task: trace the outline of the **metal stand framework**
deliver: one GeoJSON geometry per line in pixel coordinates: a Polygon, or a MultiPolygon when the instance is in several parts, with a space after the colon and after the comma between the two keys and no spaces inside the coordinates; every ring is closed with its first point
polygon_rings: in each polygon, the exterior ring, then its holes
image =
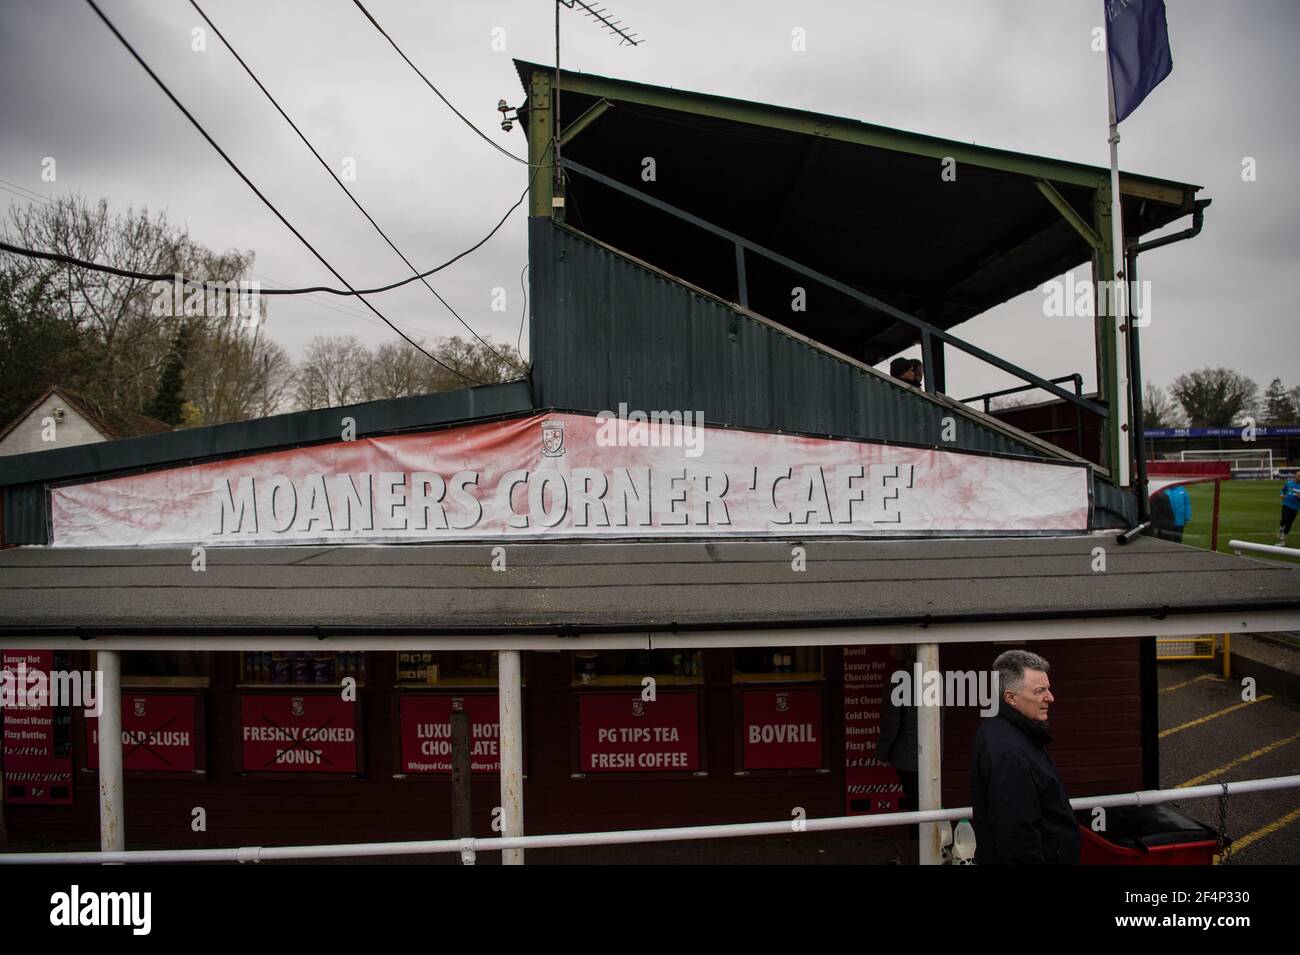
{"type": "MultiPolygon", "coordinates": [[[[521,655],[519,650],[500,650],[498,654],[500,748],[501,832],[504,837],[524,836],[523,800],[523,750],[522,735],[523,721],[522,700],[521,655]]],[[[520,848],[503,850],[503,864],[523,865],[524,861],[524,850],[520,848]]]]}
{"type": "MultiPolygon", "coordinates": [[[[938,810],[942,805],[941,766],[942,743],[941,724],[941,706],[919,706],[918,711],[918,787],[919,809],[923,811],[938,810]]],[[[937,822],[920,824],[919,862],[923,865],[938,865],[942,863],[941,827],[937,822]]],[[[939,672],[939,646],[933,642],[917,646],[917,660],[923,673],[939,672]]]]}
{"type": "MultiPolygon", "coordinates": [[[[793,831],[790,820],[659,829],[537,835],[533,836],[305,846],[248,847],[112,852],[54,852],[0,853],[0,865],[184,862],[254,862],[293,859],[350,858],[456,853],[471,864],[476,853],[496,851],[507,852],[533,848],[560,848],[647,843],[869,829],[960,820],[972,816],[971,806],[942,810],[806,819],[793,831]]],[[[1202,785],[1168,790],[1145,791],[1070,799],[1074,810],[1152,805],[1167,802],[1300,788],[1300,775],[1202,785]]]]}
{"type": "Polygon", "coordinates": [[[568,159],[562,159],[560,165],[565,168],[731,242],[737,248],[737,283],[741,300],[747,299],[743,251],[752,252],[838,292],[878,312],[921,331],[923,358],[928,367],[938,361],[935,357],[939,343],[947,344],[1103,418],[1110,416],[1106,408],[1080,396],[1072,394],[1054,383],[953,335],[947,331],[903,311],[857,289],[728,230],[568,159]]]}
{"type": "Polygon", "coordinates": [[[98,740],[101,849],[106,852],[125,850],[125,833],[121,688],[121,652],[100,650],[96,655],[96,668],[104,675],[98,727],[98,740]]]}

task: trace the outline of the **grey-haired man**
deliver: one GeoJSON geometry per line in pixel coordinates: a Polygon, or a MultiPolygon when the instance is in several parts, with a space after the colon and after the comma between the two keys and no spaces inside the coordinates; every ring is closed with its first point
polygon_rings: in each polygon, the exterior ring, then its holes
{"type": "Polygon", "coordinates": [[[1059,774],[1045,747],[1052,740],[1047,731],[1049,707],[1054,701],[1048,676],[1050,665],[1039,655],[1021,650],[1009,650],[999,655],[993,663],[1002,697],[997,715],[983,720],[976,735],[972,763],[973,824],[977,838],[975,864],[1078,864],[1080,849],[1078,828],[1059,774]]]}

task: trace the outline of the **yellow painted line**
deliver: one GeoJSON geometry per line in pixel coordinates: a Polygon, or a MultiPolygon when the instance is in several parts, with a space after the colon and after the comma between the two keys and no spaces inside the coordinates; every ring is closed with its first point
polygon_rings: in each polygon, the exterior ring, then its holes
{"type": "Polygon", "coordinates": [[[1272,698],[1272,694],[1264,694],[1256,700],[1241,703],[1160,732],[1157,737],[1162,739],[1177,732],[1200,725],[1222,716],[1255,704],[1260,703],[1272,698]]]}
{"type": "MultiPolygon", "coordinates": [[[[1230,854],[1235,856],[1239,852],[1255,842],[1283,828],[1300,819],[1300,807],[1278,819],[1247,835],[1233,841],[1230,847],[1230,854]]],[[[1214,864],[1219,864],[1220,858],[1216,853],[1213,860],[1214,864]]]]}
{"type": "Polygon", "coordinates": [[[1214,674],[1206,674],[1187,681],[1159,690],[1160,693],[1168,693],[1184,687],[1189,686],[1195,683],[1214,678],[1214,674]]]}
{"type": "Polygon", "coordinates": [[[1180,788],[1194,786],[1220,775],[1250,760],[1266,754],[1295,741],[1300,738],[1300,732],[1289,737],[1276,741],[1214,769],[1179,784],[1173,788],[1180,788]]]}

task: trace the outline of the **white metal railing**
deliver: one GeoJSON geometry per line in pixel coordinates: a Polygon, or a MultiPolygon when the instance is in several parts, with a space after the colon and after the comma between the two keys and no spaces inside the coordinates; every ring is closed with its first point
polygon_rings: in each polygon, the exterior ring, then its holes
{"type": "MultiPolygon", "coordinates": [[[[459,853],[464,863],[472,865],[478,852],[680,841],[872,828],[959,820],[973,815],[970,807],[847,817],[803,818],[770,822],[606,832],[327,845],[92,852],[33,852],[0,854],[0,865],[20,864],[238,862],[459,853]]],[[[1300,775],[1071,799],[1072,809],[1085,809],[1150,805],[1166,802],[1300,787],[1300,775]]]]}
{"type": "Polygon", "coordinates": [[[1229,545],[1239,557],[1243,551],[1300,560],[1300,549],[1281,546],[1262,544],[1234,539],[1229,541],[1229,545]]]}

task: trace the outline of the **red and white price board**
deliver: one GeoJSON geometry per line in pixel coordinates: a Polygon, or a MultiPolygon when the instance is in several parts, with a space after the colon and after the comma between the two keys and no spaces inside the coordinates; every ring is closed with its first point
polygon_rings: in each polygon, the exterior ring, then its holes
{"type": "Polygon", "coordinates": [[[67,653],[56,652],[44,650],[7,650],[0,654],[0,670],[6,670],[0,683],[4,706],[0,710],[0,723],[3,727],[4,803],[60,805],[73,803],[71,741],[71,705],[51,706],[50,678],[55,670],[65,668],[67,653]]]}
{"type": "Polygon", "coordinates": [[[846,811],[848,815],[897,811],[902,789],[895,769],[877,759],[877,743],[879,739],[881,708],[891,666],[887,646],[845,646],[843,650],[843,707],[845,759],[846,811]]]}
{"type": "Polygon", "coordinates": [[[815,689],[757,689],[742,691],[742,765],[745,770],[821,768],[824,763],[822,693],[815,689]]]}
{"type": "MultiPolygon", "coordinates": [[[[123,771],[161,773],[192,773],[198,771],[198,713],[201,697],[197,694],[141,694],[124,691],[122,697],[123,771]]],[[[90,769],[97,770],[99,765],[98,718],[88,717],[86,721],[87,733],[87,762],[90,769]]]]}
{"type": "Polygon", "coordinates": [[[639,689],[629,693],[587,693],[579,697],[580,770],[584,773],[632,772],[694,772],[700,770],[699,727],[699,694],[694,692],[660,692],[654,701],[643,700],[639,689]]]}
{"type": "Polygon", "coordinates": [[[344,700],[339,693],[312,695],[281,695],[248,693],[240,697],[241,770],[245,772],[357,774],[360,770],[360,735],[358,731],[358,703],[344,700]]]}
{"type": "Polygon", "coordinates": [[[450,774],[452,770],[451,724],[453,710],[457,701],[468,714],[470,723],[470,771],[475,774],[500,774],[499,734],[499,704],[497,694],[474,694],[461,696],[450,694],[410,694],[402,695],[399,705],[402,763],[401,772],[405,774],[450,774]]]}

